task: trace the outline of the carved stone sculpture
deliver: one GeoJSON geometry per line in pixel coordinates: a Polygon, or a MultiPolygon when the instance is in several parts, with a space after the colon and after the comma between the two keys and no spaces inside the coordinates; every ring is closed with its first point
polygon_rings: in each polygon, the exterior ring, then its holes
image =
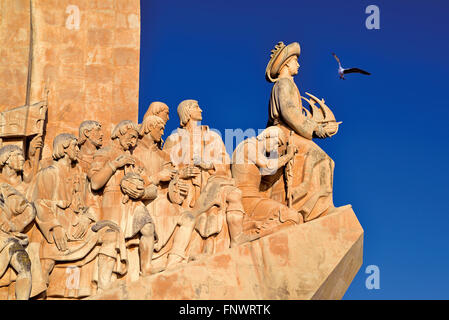
{"type": "Polygon", "coordinates": [[[26,184],[23,179],[23,172],[25,161],[22,150],[20,147],[13,145],[9,145],[0,149],[0,156],[1,178],[2,181],[7,183],[23,194],[25,194],[26,190],[26,184]]]}
{"type": "Polygon", "coordinates": [[[22,150],[18,146],[10,145],[0,149],[0,166],[1,170],[0,179],[0,287],[8,286],[15,280],[15,298],[18,300],[26,300],[30,297],[32,285],[31,262],[27,252],[25,250],[28,244],[28,238],[24,231],[33,221],[36,215],[34,206],[27,201],[23,193],[24,192],[23,183],[21,175],[25,161],[22,150]],[[12,271],[9,267],[13,268],[16,273],[10,272],[12,271]]]}
{"type": "Polygon", "coordinates": [[[39,162],[43,146],[43,139],[44,131],[47,115],[47,101],[41,101],[31,105],[27,105],[11,109],[0,113],[0,146],[13,145],[20,146],[24,153],[25,161],[22,172],[22,178],[25,182],[29,183],[39,169],[39,162]]]}
{"type": "MultiPolygon", "coordinates": [[[[118,240],[118,232],[112,228],[94,228],[99,218],[86,206],[87,188],[87,181],[86,176],[77,161],[79,151],[77,138],[70,134],[60,134],[55,139],[53,145],[53,157],[54,161],[52,165],[39,171],[31,191],[31,197],[37,209],[36,222],[39,228],[33,231],[33,242],[39,242],[40,246],[39,254],[42,273],[41,277],[44,285],[48,286],[53,269],[60,267],[65,268],[69,264],[80,268],[81,276],[97,281],[100,289],[104,285],[101,280],[113,271],[102,257],[115,258],[118,240]],[[98,263],[97,274],[92,274],[92,269],[86,265],[98,257],[98,263]]],[[[92,294],[92,292],[81,292],[79,296],[92,294]]]]}
{"type": "MultiPolygon", "coordinates": [[[[103,137],[104,135],[102,125],[98,121],[92,120],[87,120],[80,123],[79,130],[78,143],[80,150],[78,156],[78,161],[84,173],[88,174],[95,152],[101,148],[103,144],[103,137]]],[[[94,211],[97,216],[100,216],[101,208],[101,193],[92,189],[91,186],[90,181],[88,181],[88,190],[86,202],[89,207],[94,211]]]]}
{"type": "MultiPolygon", "coordinates": [[[[152,102],[149,106],[148,109],[143,118],[143,122],[145,122],[145,119],[150,116],[156,116],[162,119],[165,127],[165,125],[169,119],[169,108],[165,103],[157,101],[154,101],[156,102],[152,102]]],[[[164,142],[162,138],[161,138],[159,144],[158,142],[158,146],[161,150],[164,142]]]]}
{"type": "MultiPolygon", "coordinates": [[[[119,103],[125,99],[135,101],[135,93],[119,98],[128,88],[119,80],[128,73],[123,69],[106,88],[120,87],[118,98],[111,107],[120,111],[112,117],[94,117],[104,113],[104,99],[95,100],[96,111],[84,119],[85,113],[71,111],[73,97],[64,97],[54,84],[66,81],[50,82],[50,98],[31,105],[30,99],[41,95],[45,83],[31,78],[31,65],[39,60],[30,57],[25,106],[0,112],[0,299],[79,299],[88,297],[205,298],[290,298],[341,297],[360,266],[363,240],[363,232],[350,206],[335,208],[332,199],[334,161],[311,139],[332,137],[337,133],[340,124],[324,101],[307,92],[308,98],[302,97],[294,81],[299,65],[300,45],[295,42],[286,46],[281,42],[274,47],[266,69],[266,79],[274,84],[271,92],[267,127],[258,135],[241,142],[233,153],[231,162],[220,134],[201,123],[202,111],[197,100],[184,100],[177,106],[180,127],[163,142],[162,138],[169,115],[169,107],[163,102],[152,102],[139,125],[130,120],[117,121],[117,115],[127,114],[130,104],[119,103]],[[66,103],[50,111],[51,119],[64,119],[46,133],[47,101],[66,103]],[[57,135],[57,128],[64,128],[70,132],[57,135]],[[47,141],[55,136],[51,152],[47,141]],[[111,138],[108,145],[103,146],[103,138],[111,138]],[[172,290],[156,290],[161,286],[172,290]],[[321,269],[316,278],[314,269],[321,269]]],[[[88,72],[91,78],[81,110],[89,110],[93,94],[107,79],[96,79],[96,72],[103,72],[100,65],[110,64],[106,61],[88,72]]],[[[131,50],[125,64],[132,64],[132,78],[136,67],[131,58],[136,50],[131,50]]],[[[121,50],[114,50],[115,62],[120,63],[121,50]]],[[[29,8],[42,12],[43,4],[29,8]]],[[[136,18],[131,13],[126,20],[130,23],[136,18]]],[[[30,40],[30,53],[37,51],[30,40]]],[[[44,23],[38,16],[38,26],[44,23]]],[[[128,114],[136,115],[137,108],[128,114]]]]}
{"type": "MultiPolygon", "coordinates": [[[[149,213],[142,201],[157,198],[157,187],[150,182],[145,174],[144,167],[136,158],[131,155],[131,151],[136,145],[138,137],[138,128],[132,121],[124,120],[115,127],[111,136],[111,144],[97,151],[94,155],[88,176],[93,190],[102,190],[102,200],[101,213],[102,219],[110,221],[118,227],[122,238],[126,241],[127,248],[138,246],[139,256],[135,259],[128,261],[128,255],[126,251],[120,253],[121,257],[131,265],[138,266],[137,271],[144,275],[151,274],[152,269],[151,263],[155,239],[155,231],[153,222],[149,213]]],[[[114,264],[114,259],[110,259],[110,263],[114,264]]]]}
{"type": "Polygon", "coordinates": [[[325,138],[335,135],[338,130],[339,123],[335,119],[331,111],[324,104],[324,100],[320,100],[313,96],[308,101],[312,111],[303,106],[300,93],[293,79],[299,68],[298,59],[300,52],[300,45],[296,42],[285,46],[281,41],[274,48],[269,62],[266,69],[266,79],[270,82],[274,82],[269,103],[269,118],[267,126],[278,126],[287,137],[291,136],[292,143],[298,148],[298,152],[288,165],[286,175],[281,169],[277,175],[267,176],[264,182],[271,188],[271,198],[284,203],[289,203],[302,213],[305,222],[329,213],[334,209],[332,193],[334,162],[321,148],[312,141],[312,137],[325,138]],[[316,108],[315,103],[319,104],[321,108],[316,108]]]}
{"type": "MultiPolygon", "coordinates": [[[[136,147],[133,151],[133,155],[144,165],[146,174],[151,182],[158,187],[158,194],[156,199],[152,200],[145,200],[144,202],[149,212],[153,219],[158,238],[154,247],[153,262],[155,266],[154,272],[163,270],[166,264],[167,253],[171,248],[173,241],[173,235],[178,225],[183,222],[179,219],[183,210],[177,202],[171,200],[168,192],[170,183],[177,173],[176,169],[172,163],[169,154],[159,148],[164,131],[165,121],[157,116],[153,115],[147,115],[140,126],[139,139],[136,147]]],[[[181,185],[176,190],[183,195],[187,195],[187,185],[181,185]]]]}
{"type": "Polygon", "coordinates": [[[50,157],[53,139],[60,133],[65,132],[76,134],[79,124],[86,119],[93,119],[101,122],[105,130],[105,137],[108,138],[113,127],[123,119],[138,120],[140,39],[140,0],[114,1],[96,1],[88,6],[84,0],[73,0],[69,2],[28,0],[2,1],[0,13],[0,40],[3,50],[0,68],[0,111],[8,110],[12,107],[37,102],[49,91],[48,102],[51,110],[48,114],[49,125],[44,136],[45,147],[42,152],[44,158],[50,157]],[[13,77],[18,71],[17,80],[11,81],[13,77]]]}
{"type": "Polygon", "coordinates": [[[169,108],[165,103],[157,101],[155,101],[150,104],[143,118],[143,122],[149,116],[157,116],[163,120],[164,124],[165,125],[169,119],[169,108]]]}
{"type": "Polygon", "coordinates": [[[215,196],[221,197],[220,205],[214,206],[209,210],[198,215],[186,212],[183,219],[184,223],[177,232],[175,236],[173,247],[168,258],[168,265],[173,265],[186,259],[186,249],[190,245],[191,252],[202,253],[212,253],[248,240],[243,231],[243,221],[244,213],[241,201],[241,191],[235,187],[230,171],[230,161],[220,136],[206,126],[198,125],[202,118],[202,111],[196,100],[183,100],[178,107],[178,115],[180,119],[180,127],[177,132],[169,136],[163,148],[170,153],[171,160],[177,166],[180,173],[179,178],[189,186],[188,195],[181,201],[181,206],[187,210],[194,208],[197,200],[205,189],[217,190],[218,194],[209,196],[209,201],[213,201],[215,196]],[[215,185],[208,188],[208,184],[215,185]],[[193,232],[194,228],[199,234],[193,232]],[[208,239],[203,241],[200,237],[208,239]]]}
{"type": "Polygon", "coordinates": [[[248,228],[255,228],[260,235],[265,235],[273,232],[283,225],[288,225],[302,223],[303,219],[302,215],[298,213],[296,209],[290,208],[286,205],[280,202],[271,199],[266,195],[266,191],[261,183],[262,177],[274,174],[280,169],[284,168],[288,162],[292,160],[297,150],[295,146],[291,145],[287,147],[286,154],[275,157],[267,157],[267,153],[273,154],[277,154],[283,145],[287,145],[287,140],[281,129],[275,126],[271,126],[264,130],[259,136],[248,139],[239,144],[233,154],[232,175],[235,180],[237,186],[242,192],[242,200],[246,215],[245,221],[248,228]]]}
{"type": "Polygon", "coordinates": [[[81,123],[79,127],[79,131],[78,142],[80,150],[78,158],[81,165],[86,173],[89,170],[90,164],[93,160],[94,153],[103,146],[103,136],[104,136],[101,124],[97,121],[93,120],[86,120],[81,123]]]}

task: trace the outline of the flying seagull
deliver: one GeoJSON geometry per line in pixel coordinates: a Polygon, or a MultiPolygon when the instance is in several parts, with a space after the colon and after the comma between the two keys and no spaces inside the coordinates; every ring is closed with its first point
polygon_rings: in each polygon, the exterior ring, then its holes
{"type": "Polygon", "coordinates": [[[344,76],[344,74],[355,73],[360,73],[365,75],[369,75],[372,74],[364,70],[357,68],[350,68],[346,69],[341,66],[340,59],[335,55],[337,54],[333,53],[332,54],[337,61],[339,66],[338,71],[338,73],[340,77],[340,79],[346,80],[344,76]]]}

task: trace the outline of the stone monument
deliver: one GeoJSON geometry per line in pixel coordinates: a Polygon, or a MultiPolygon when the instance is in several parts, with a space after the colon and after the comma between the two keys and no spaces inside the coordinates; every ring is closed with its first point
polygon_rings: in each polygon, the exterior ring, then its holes
{"type": "Polygon", "coordinates": [[[177,109],[181,127],[163,141],[169,106],[159,100],[150,105],[141,124],[137,124],[140,21],[139,0],[83,1],[16,0],[0,2],[0,39],[5,42],[0,65],[0,243],[0,299],[340,299],[362,264],[363,231],[350,205],[335,208],[332,197],[334,161],[312,140],[335,136],[340,124],[324,101],[309,93],[302,97],[293,79],[299,68],[300,45],[296,42],[286,45],[280,41],[272,51],[265,73],[267,81],[274,83],[269,102],[267,127],[256,136],[245,140],[229,156],[220,135],[201,123],[202,111],[198,100],[188,99],[180,102],[177,109]]]}

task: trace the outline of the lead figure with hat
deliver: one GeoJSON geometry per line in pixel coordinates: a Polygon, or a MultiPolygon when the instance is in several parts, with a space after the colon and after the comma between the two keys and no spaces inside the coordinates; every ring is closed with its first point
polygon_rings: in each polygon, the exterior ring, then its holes
{"type": "Polygon", "coordinates": [[[274,83],[271,93],[269,104],[269,117],[267,126],[278,126],[289,139],[289,144],[293,144],[298,148],[298,152],[285,168],[272,175],[264,177],[262,183],[271,190],[271,198],[285,203],[299,211],[303,216],[306,222],[330,213],[336,209],[333,204],[332,195],[334,161],[317,145],[313,142],[312,138],[326,138],[337,134],[340,122],[336,121],[332,111],[324,104],[324,100],[307,93],[310,99],[302,98],[297,86],[294,81],[294,77],[298,74],[299,65],[298,60],[301,51],[299,43],[294,42],[286,46],[280,41],[272,51],[269,62],[266,68],[266,77],[267,81],[274,83]],[[309,102],[309,108],[303,105],[301,99],[309,102]]]}

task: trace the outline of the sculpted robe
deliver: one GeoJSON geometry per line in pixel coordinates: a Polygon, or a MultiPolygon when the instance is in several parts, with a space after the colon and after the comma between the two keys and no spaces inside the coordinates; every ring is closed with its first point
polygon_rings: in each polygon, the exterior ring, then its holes
{"type": "MultiPolygon", "coordinates": [[[[38,172],[31,196],[34,201],[37,211],[36,222],[39,227],[33,234],[33,242],[40,242],[40,258],[56,261],[55,269],[50,275],[50,285],[59,283],[66,284],[66,277],[65,270],[68,266],[75,267],[80,267],[80,277],[87,279],[85,287],[81,287],[77,290],[71,290],[66,285],[49,288],[46,295],[53,296],[80,297],[92,294],[91,281],[97,280],[97,275],[92,275],[93,269],[88,263],[95,259],[100,252],[110,256],[114,253],[110,252],[102,252],[99,245],[102,241],[102,236],[106,229],[104,228],[97,232],[92,231],[91,227],[98,219],[86,205],[87,189],[87,181],[86,176],[79,165],[69,169],[59,161],[55,161],[52,165],[38,172]],[[62,226],[67,236],[67,251],[59,251],[54,242],[52,231],[56,226],[62,226]],[[86,219],[90,220],[90,224],[85,235],[80,240],[73,237],[78,223],[86,219]],[[54,271],[59,267],[64,268],[64,273],[54,271]]],[[[126,272],[127,266],[126,257],[119,254],[114,270],[115,273],[122,274],[126,272]]],[[[117,241],[114,252],[124,253],[124,244],[117,241]]]]}
{"type": "MultiPolygon", "coordinates": [[[[137,173],[144,179],[146,188],[150,185],[143,165],[136,159],[136,164],[133,166],[127,166],[117,169],[102,188],[99,190],[102,194],[100,216],[102,220],[108,220],[113,222],[119,226],[121,239],[126,242],[126,250],[120,253],[128,262],[128,271],[126,277],[126,281],[133,281],[139,279],[140,265],[140,258],[138,250],[140,231],[144,225],[152,221],[150,214],[141,200],[136,200],[129,198],[122,192],[120,184],[122,179],[128,173],[137,173]]],[[[126,152],[112,145],[97,150],[95,154],[88,175],[90,178],[119,156],[126,152]]],[[[156,196],[157,191],[155,187],[153,200],[156,196]]]]}
{"type": "MultiPolygon", "coordinates": [[[[115,222],[120,228],[126,240],[133,238],[139,232],[143,225],[152,220],[141,200],[126,200],[121,188],[120,183],[126,173],[139,173],[144,179],[146,176],[143,165],[137,161],[135,166],[127,166],[117,169],[113,175],[109,179],[102,189],[103,197],[102,195],[101,216],[102,220],[109,220],[115,222]]],[[[111,145],[97,151],[94,156],[89,172],[89,177],[91,177],[102,168],[108,166],[108,162],[115,160],[119,156],[126,153],[122,150],[114,147],[111,145]]],[[[150,184],[147,179],[145,186],[150,184]]],[[[139,243],[138,240],[133,242],[139,243]]]]}
{"type": "MultiPolygon", "coordinates": [[[[153,255],[153,260],[157,259],[165,254],[170,250],[172,237],[176,228],[183,209],[176,203],[171,202],[168,193],[169,182],[161,181],[157,184],[158,190],[158,194],[156,199],[143,201],[150,214],[153,219],[158,238],[154,248],[156,252],[153,255]]],[[[139,140],[137,145],[133,152],[133,156],[140,160],[144,167],[147,175],[151,181],[154,181],[156,175],[161,171],[165,169],[173,169],[174,167],[171,162],[169,154],[162,150],[155,144],[149,145],[143,140],[139,140]]]]}
{"type": "MultiPolygon", "coordinates": [[[[39,258],[39,243],[33,243],[31,240],[33,232],[38,232],[35,220],[35,209],[32,209],[34,213],[30,223],[21,231],[14,236],[23,244],[31,260],[31,268],[33,284],[32,289],[31,296],[36,295],[45,290],[46,286],[41,282],[41,268],[39,258]]],[[[32,201],[28,201],[30,198],[32,183],[27,183],[21,179],[14,182],[4,178],[0,174],[0,184],[10,186],[12,190],[18,191],[16,192],[6,192],[11,195],[16,194],[15,196],[11,197],[4,194],[3,197],[5,200],[4,205],[9,208],[10,214],[14,212],[20,212],[26,198],[29,206],[33,205],[32,201]],[[10,200],[15,199],[14,202],[10,200]]],[[[7,268],[3,276],[0,280],[0,299],[8,299],[13,298],[13,290],[11,290],[6,286],[16,280],[16,272],[11,269],[13,268],[7,268]]],[[[24,213],[28,212],[29,208],[22,213],[18,215],[14,219],[25,221],[25,217],[24,213]]],[[[9,216],[13,218],[15,214],[9,216]]],[[[7,252],[4,249],[3,253],[7,252]]],[[[4,190],[8,189],[0,188],[4,190]]]]}
{"type": "Polygon", "coordinates": [[[13,231],[6,232],[0,228],[0,287],[7,286],[16,278],[14,273],[9,265],[11,254],[10,250],[14,250],[14,245],[19,244],[26,249],[29,240],[26,234],[22,233],[28,225],[30,225],[35,217],[35,210],[31,203],[26,200],[24,195],[0,178],[0,219],[10,221],[16,229],[13,231]]]}
{"type": "Polygon", "coordinates": [[[170,158],[173,163],[179,170],[189,166],[194,166],[200,162],[213,163],[213,168],[209,170],[204,170],[200,168],[200,173],[196,178],[183,180],[190,186],[188,197],[182,202],[182,207],[187,210],[193,208],[202,191],[205,189],[208,182],[212,183],[223,184],[226,180],[228,185],[223,187],[219,194],[220,194],[222,205],[219,207],[215,206],[199,216],[196,223],[195,228],[198,233],[194,233],[190,246],[190,252],[202,252],[204,244],[202,238],[207,238],[213,235],[213,243],[211,246],[214,252],[228,248],[230,243],[228,228],[226,221],[226,210],[238,210],[244,212],[241,203],[239,208],[228,208],[226,198],[232,193],[241,193],[234,185],[230,171],[230,161],[221,137],[207,126],[199,126],[192,133],[187,130],[182,128],[178,128],[177,132],[169,136],[164,146],[164,150],[170,154],[170,158]]]}
{"type": "Polygon", "coordinates": [[[311,140],[313,136],[313,132],[316,125],[314,121],[306,117],[306,111],[305,111],[301,101],[301,95],[295,83],[291,79],[285,78],[281,78],[273,85],[269,103],[269,119],[266,127],[277,125],[285,126],[292,129],[299,135],[307,139],[311,140]],[[290,111],[288,115],[286,111],[290,111]]]}
{"type": "MultiPolygon", "coordinates": [[[[102,197],[100,192],[91,189],[90,181],[88,179],[87,184],[86,205],[92,210],[94,211],[95,216],[100,217],[101,213],[102,197]]],[[[83,172],[87,177],[91,164],[93,161],[95,152],[91,153],[84,152],[80,151],[78,158],[78,163],[81,168],[83,172]]]]}
{"type": "Polygon", "coordinates": [[[273,86],[269,103],[269,118],[267,126],[274,125],[280,127],[286,138],[290,136],[290,132],[293,131],[293,142],[299,150],[295,157],[291,167],[292,177],[291,183],[286,182],[282,171],[270,177],[264,177],[263,182],[269,186],[271,193],[271,198],[287,205],[286,185],[290,183],[290,188],[299,188],[303,190],[305,195],[294,202],[292,206],[303,214],[305,221],[309,221],[325,214],[334,208],[332,196],[334,161],[316,144],[312,141],[313,133],[317,125],[314,120],[307,118],[306,113],[302,105],[299,91],[293,80],[286,78],[280,78],[273,86]]]}
{"type": "Polygon", "coordinates": [[[258,152],[256,138],[253,137],[246,140],[238,145],[233,154],[231,171],[237,187],[242,191],[242,201],[245,212],[245,228],[250,229],[255,228],[261,236],[274,232],[281,224],[286,223],[286,225],[296,224],[302,222],[302,218],[295,209],[290,209],[284,204],[269,198],[266,194],[261,183],[264,170],[261,170],[255,163],[255,157],[259,157],[259,161],[267,163],[268,159],[262,153],[258,152]]]}

